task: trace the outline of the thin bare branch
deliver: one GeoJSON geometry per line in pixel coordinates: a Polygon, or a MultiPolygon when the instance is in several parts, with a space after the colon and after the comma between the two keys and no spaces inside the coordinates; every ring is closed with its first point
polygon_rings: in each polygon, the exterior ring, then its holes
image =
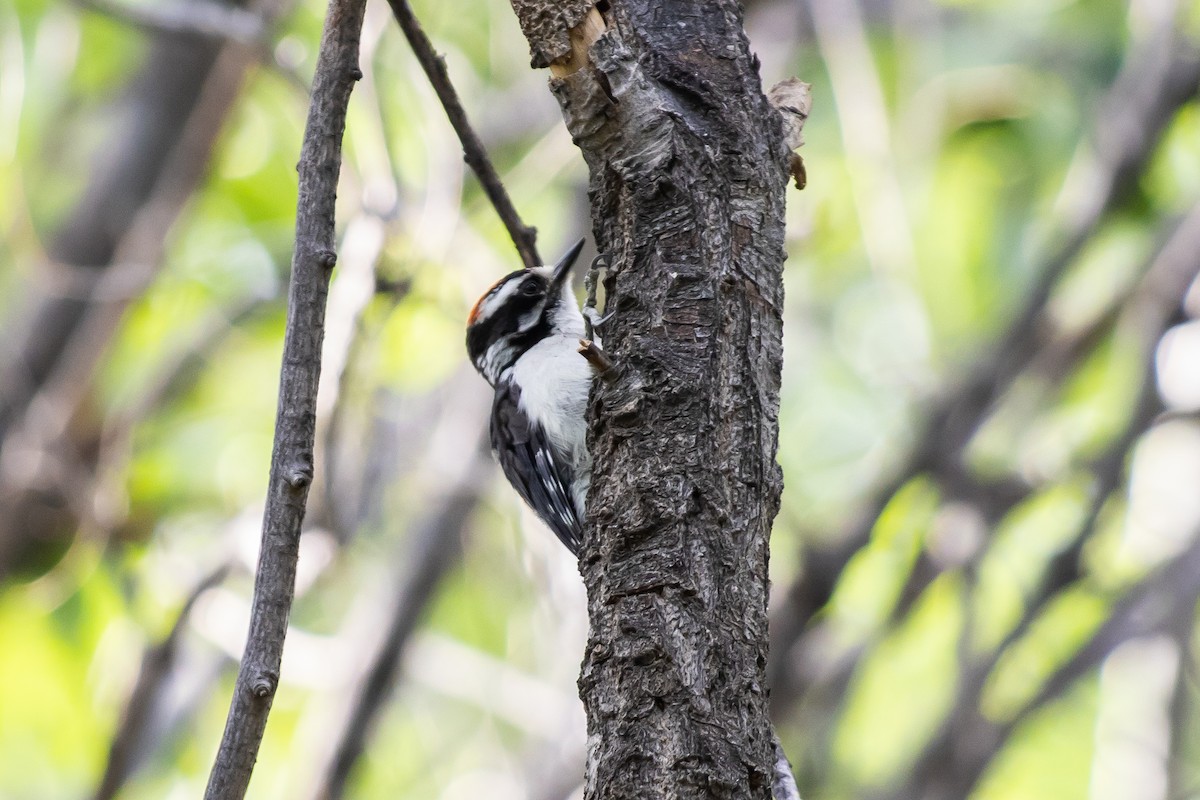
{"type": "Polygon", "coordinates": [[[412,10],[407,0],[388,0],[397,21],[440,100],[452,125],[462,144],[466,162],[475,173],[483,189],[506,228],[525,266],[532,267],[542,264],[536,248],[536,229],[523,223],[483,145],[469,123],[456,90],[449,77],[444,60],[436,52],[412,10]]]}
{"type": "Polygon", "coordinates": [[[362,76],[357,57],[366,0],[331,0],[316,66],[311,102],[299,164],[299,192],[295,241],[273,453],[249,632],[221,744],[208,783],[205,800],[240,800],[245,796],[277,686],[288,617],[293,597],[301,528],[312,478],[316,396],[321,364],[321,344],[330,273],[336,261],[334,246],[336,195],[348,101],[355,81],[362,76]]]}

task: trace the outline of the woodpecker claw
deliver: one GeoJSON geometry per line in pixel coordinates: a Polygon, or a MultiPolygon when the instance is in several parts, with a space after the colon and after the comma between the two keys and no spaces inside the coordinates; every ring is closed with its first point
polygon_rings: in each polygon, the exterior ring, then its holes
{"type": "Polygon", "coordinates": [[[586,293],[586,299],[583,309],[583,314],[585,321],[585,340],[591,340],[594,336],[594,329],[598,328],[611,317],[611,313],[601,317],[596,309],[598,277],[601,270],[606,270],[610,268],[609,254],[601,251],[593,260],[585,277],[584,282],[586,293]]]}
{"type": "Polygon", "coordinates": [[[604,315],[600,315],[597,309],[593,306],[586,306],[583,310],[583,314],[590,323],[593,328],[599,329],[615,315],[615,310],[604,315]]]}

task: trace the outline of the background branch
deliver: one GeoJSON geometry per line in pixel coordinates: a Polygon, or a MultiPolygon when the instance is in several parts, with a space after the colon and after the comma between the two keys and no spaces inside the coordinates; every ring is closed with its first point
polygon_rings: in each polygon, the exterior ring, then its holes
{"type": "Polygon", "coordinates": [[[314,79],[311,104],[300,157],[296,231],[273,453],[249,631],[223,736],[206,791],[206,800],[241,800],[248,785],[279,679],[279,669],[294,590],[299,541],[308,491],[312,481],[316,395],[319,381],[325,307],[330,273],[334,265],[335,204],[347,107],[354,82],[363,75],[358,66],[358,48],[366,0],[332,0],[328,9],[314,79]]]}
{"type": "Polygon", "coordinates": [[[133,770],[138,748],[143,745],[155,701],[169,678],[176,661],[180,638],[197,600],[207,591],[222,582],[230,569],[230,564],[222,564],[203,578],[187,596],[167,636],[145,652],[137,680],[131,692],[119,727],[113,738],[101,782],[93,796],[94,800],[110,800],[116,796],[133,770]]]}
{"type": "Polygon", "coordinates": [[[961,453],[994,405],[1022,371],[1028,354],[1037,351],[1049,327],[1045,312],[1053,289],[1107,216],[1127,194],[1128,185],[1149,160],[1175,110],[1193,96],[1200,81],[1200,57],[1190,43],[1169,30],[1167,44],[1160,38],[1129,58],[1105,98],[1093,138],[1101,142],[1095,161],[1097,194],[1079,193],[1076,208],[1068,213],[1068,230],[1061,245],[1040,266],[1034,285],[1003,334],[954,390],[938,401],[918,425],[912,448],[888,479],[873,492],[833,543],[813,546],[804,556],[805,566],[774,615],[770,678],[774,714],[783,714],[797,702],[805,690],[794,649],[816,613],[828,603],[847,563],[869,542],[871,530],[891,498],[913,479],[927,472],[940,475],[962,475],[961,453]],[[1129,96],[1127,84],[1136,80],[1143,92],[1129,96]],[[1109,135],[1110,130],[1124,132],[1121,136],[1109,135]]]}
{"type": "Polygon", "coordinates": [[[370,734],[379,716],[388,708],[403,655],[421,616],[447,572],[457,563],[469,518],[489,487],[492,461],[489,439],[483,434],[457,476],[444,487],[441,503],[413,528],[407,550],[403,575],[396,581],[397,591],[381,642],[360,684],[348,718],[337,739],[332,760],[314,796],[318,800],[336,800],[344,796],[347,782],[356,763],[366,748],[370,734]]]}

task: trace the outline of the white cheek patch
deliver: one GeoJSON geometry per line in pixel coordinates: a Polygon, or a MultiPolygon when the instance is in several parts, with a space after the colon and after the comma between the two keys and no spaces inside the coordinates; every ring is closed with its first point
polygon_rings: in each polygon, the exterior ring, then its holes
{"type": "Polygon", "coordinates": [[[517,280],[510,280],[499,288],[495,293],[485,299],[480,308],[478,315],[478,320],[486,320],[493,316],[508,300],[519,288],[521,282],[517,280]]]}
{"type": "Polygon", "coordinates": [[[529,330],[538,324],[543,312],[544,304],[540,303],[532,309],[521,316],[518,321],[518,330],[523,332],[529,330]]]}

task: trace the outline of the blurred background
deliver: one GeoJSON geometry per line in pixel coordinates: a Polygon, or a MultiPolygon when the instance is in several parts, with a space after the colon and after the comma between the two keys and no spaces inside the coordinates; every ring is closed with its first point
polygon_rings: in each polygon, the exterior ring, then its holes
{"type": "MultiPolygon", "coordinates": [[[[1200,266],[1200,3],[1183,0],[755,0],[747,3],[747,28],[767,85],[793,74],[813,83],[815,104],[806,132],[807,190],[789,189],[785,367],[779,456],[787,481],[773,542],[772,709],[806,799],[1158,800],[1200,797],[1200,730],[1193,614],[1200,588],[1200,291],[1191,286],[1200,266]]],[[[223,725],[247,617],[271,444],[301,132],[325,4],[309,1],[0,0],[0,798],[193,798],[201,795],[223,725]]],[[[281,681],[249,796],[551,800],[580,796],[585,724],[574,686],[587,627],[582,586],[569,556],[496,477],[481,439],[490,392],[464,363],[465,311],[490,283],[520,263],[385,4],[370,3],[363,40],[363,78],[351,99],[319,409],[318,458],[281,681]]],[[[506,2],[414,0],[413,6],[446,62],[468,112],[548,261],[590,228],[585,169],[506,2]]]]}

